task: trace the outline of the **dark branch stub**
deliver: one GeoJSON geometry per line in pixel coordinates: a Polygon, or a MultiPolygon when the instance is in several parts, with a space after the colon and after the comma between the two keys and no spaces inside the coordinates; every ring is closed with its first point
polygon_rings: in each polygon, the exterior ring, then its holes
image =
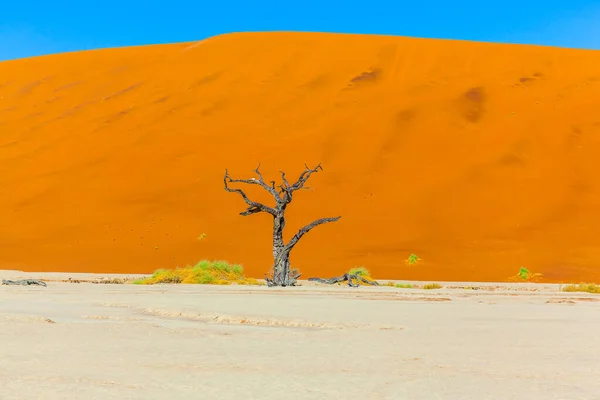
{"type": "Polygon", "coordinates": [[[285,226],[285,211],[288,204],[292,201],[294,191],[306,189],[305,184],[313,173],[324,170],[319,163],[314,169],[306,166],[296,182],[291,185],[286,177],[285,172],[281,171],[281,184],[277,185],[275,181],[266,183],[260,170],[260,165],[254,170],[258,178],[244,179],[233,179],[225,169],[224,186],[226,191],[239,194],[249,207],[239,215],[247,216],[261,212],[265,212],[273,216],[273,251],[274,263],[271,274],[265,277],[268,286],[294,286],[300,276],[299,272],[290,268],[289,256],[291,251],[303,236],[317,226],[337,221],[342,217],[324,218],[316,220],[300,229],[286,245],[283,239],[283,230],[285,226]],[[271,194],[275,201],[275,206],[271,207],[251,200],[242,189],[229,187],[229,183],[241,183],[259,186],[271,194]]]}
{"type": "Polygon", "coordinates": [[[15,280],[17,281],[9,280],[2,280],[2,285],[19,285],[24,286],[35,285],[42,286],[46,287],[48,285],[44,282],[39,280],[28,279],[24,279],[22,280],[15,280]]]}
{"type": "Polygon", "coordinates": [[[371,281],[365,278],[358,274],[345,273],[344,275],[337,277],[327,278],[323,278],[313,277],[308,279],[308,281],[313,281],[325,284],[335,284],[341,282],[347,281],[350,287],[359,287],[359,281],[369,285],[375,286],[379,286],[379,283],[375,281],[371,281]]]}

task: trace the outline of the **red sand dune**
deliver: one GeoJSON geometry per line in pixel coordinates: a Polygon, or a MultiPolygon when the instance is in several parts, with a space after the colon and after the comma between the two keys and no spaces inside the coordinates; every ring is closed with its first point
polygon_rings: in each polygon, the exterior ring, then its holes
{"type": "MultiPolygon", "coordinates": [[[[340,222],[316,228],[292,252],[292,263],[308,276],[329,276],[362,264],[380,278],[455,280],[505,280],[522,266],[544,274],[547,281],[600,281],[600,52],[541,47],[374,36],[291,33],[227,34],[196,43],[113,49],[47,56],[0,63],[0,268],[33,271],[145,272],[207,259],[225,259],[243,264],[250,275],[261,277],[271,265],[271,221],[267,215],[239,216],[245,205],[239,196],[223,191],[222,180],[225,167],[236,177],[251,177],[259,160],[266,178],[277,178],[280,168],[296,177],[305,164],[323,163],[324,171],[314,175],[309,185],[315,190],[299,193],[289,209],[288,238],[302,225],[320,217],[342,215],[340,222]],[[407,266],[404,261],[413,252],[424,260],[417,266],[407,266]]],[[[260,192],[249,190],[258,200],[269,200],[260,192]]]]}

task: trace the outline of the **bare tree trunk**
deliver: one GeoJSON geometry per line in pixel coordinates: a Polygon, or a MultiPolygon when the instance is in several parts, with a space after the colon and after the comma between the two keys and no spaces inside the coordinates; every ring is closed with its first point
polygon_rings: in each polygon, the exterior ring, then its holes
{"type": "Polygon", "coordinates": [[[290,264],[289,257],[290,249],[286,248],[283,237],[283,230],[285,226],[285,216],[284,218],[285,207],[274,216],[273,239],[273,255],[274,259],[272,283],[276,286],[288,286],[292,283],[289,280],[290,271],[290,264]]]}
{"type": "Polygon", "coordinates": [[[274,261],[273,272],[273,281],[272,283],[276,286],[292,286],[295,282],[295,279],[293,283],[290,274],[290,266],[289,255],[290,251],[284,248],[276,249],[277,253],[276,257],[274,261]]]}

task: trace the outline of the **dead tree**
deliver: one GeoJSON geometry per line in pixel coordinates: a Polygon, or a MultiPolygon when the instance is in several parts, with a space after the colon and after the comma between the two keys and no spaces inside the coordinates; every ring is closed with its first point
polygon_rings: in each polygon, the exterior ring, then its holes
{"type": "Polygon", "coordinates": [[[345,273],[344,275],[338,277],[326,278],[311,277],[307,280],[326,284],[334,284],[347,281],[350,287],[359,287],[360,282],[364,283],[368,285],[379,286],[379,283],[376,281],[372,281],[365,278],[358,274],[345,273]]]}
{"type": "Polygon", "coordinates": [[[17,281],[11,280],[2,280],[2,285],[19,285],[24,286],[35,285],[42,286],[46,287],[48,285],[46,283],[40,280],[24,279],[22,280],[15,280],[17,281]]]}
{"type": "Polygon", "coordinates": [[[290,272],[290,253],[303,236],[315,227],[323,224],[337,221],[341,216],[319,219],[301,228],[286,245],[283,238],[283,232],[285,225],[285,212],[287,207],[292,201],[294,192],[302,189],[306,189],[305,184],[312,174],[322,169],[321,164],[312,169],[307,166],[294,184],[290,184],[283,171],[280,171],[282,183],[278,185],[273,181],[269,184],[265,182],[260,171],[260,165],[254,170],[258,178],[246,179],[232,179],[225,169],[224,186],[226,191],[239,194],[249,207],[239,215],[246,216],[262,212],[269,214],[273,217],[273,254],[274,262],[270,276],[266,276],[266,281],[269,286],[294,286],[300,274],[290,272]],[[251,200],[240,188],[230,188],[229,183],[241,183],[259,186],[271,194],[275,201],[275,206],[271,207],[251,200]]]}

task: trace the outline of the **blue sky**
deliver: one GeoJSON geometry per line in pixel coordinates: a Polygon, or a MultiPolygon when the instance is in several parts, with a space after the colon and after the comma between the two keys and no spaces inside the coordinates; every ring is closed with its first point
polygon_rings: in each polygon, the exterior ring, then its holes
{"type": "Polygon", "coordinates": [[[99,48],[199,40],[214,35],[227,32],[284,30],[382,34],[531,44],[600,49],[600,0],[503,0],[461,0],[371,1],[255,0],[238,1],[174,0],[150,1],[104,0],[95,1],[6,0],[0,2],[0,60],[18,58],[52,53],[99,48]]]}

